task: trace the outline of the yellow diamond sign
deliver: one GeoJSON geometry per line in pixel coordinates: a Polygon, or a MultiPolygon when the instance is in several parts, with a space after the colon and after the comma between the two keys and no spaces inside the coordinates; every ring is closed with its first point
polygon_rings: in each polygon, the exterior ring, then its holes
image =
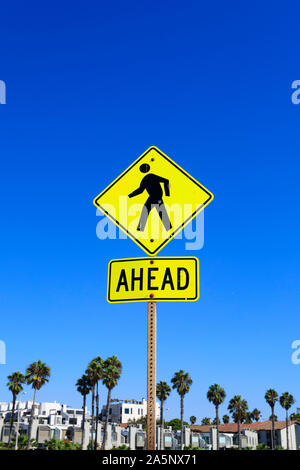
{"type": "Polygon", "coordinates": [[[154,256],[206,206],[213,200],[213,194],[156,147],[150,147],[128,168],[102,192],[94,200],[94,204],[149,255],[154,256]]]}

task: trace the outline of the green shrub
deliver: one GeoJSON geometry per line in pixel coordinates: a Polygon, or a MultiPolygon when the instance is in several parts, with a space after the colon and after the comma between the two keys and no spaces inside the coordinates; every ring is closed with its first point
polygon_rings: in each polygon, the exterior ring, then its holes
{"type": "Polygon", "coordinates": [[[122,445],[118,447],[113,447],[112,450],[130,450],[130,447],[125,445],[124,443],[123,445],[122,445]]]}
{"type": "Polygon", "coordinates": [[[44,445],[47,450],[81,450],[81,445],[77,443],[71,443],[73,442],[67,440],[65,441],[53,438],[51,438],[51,439],[44,442],[44,445]]]}
{"type": "MultiPolygon", "coordinates": [[[[18,436],[18,450],[23,450],[27,448],[28,440],[28,436],[24,434],[22,434],[18,436]]],[[[30,442],[31,448],[37,448],[38,444],[36,440],[35,439],[31,439],[30,442]]],[[[14,437],[11,441],[11,443],[9,447],[11,449],[15,449],[16,438],[14,437]]]]}
{"type": "Polygon", "coordinates": [[[262,444],[258,444],[256,448],[256,450],[267,450],[271,449],[264,443],[260,443],[262,444]]]}
{"type": "Polygon", "coordinates": [[[189,446],[185,446],[184,449],[185,450],[205,450],[205,449],[198,447],[194,447],[191,443],[189,446]]]}

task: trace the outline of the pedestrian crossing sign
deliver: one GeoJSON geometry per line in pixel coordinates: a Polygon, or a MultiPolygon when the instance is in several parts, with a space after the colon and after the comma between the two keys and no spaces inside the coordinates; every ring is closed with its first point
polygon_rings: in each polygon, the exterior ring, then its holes
{"type": "Polygon", "coordinates": [[[94,199],[94,204],[98,208],[136,243],[150,256],[154,256],[202,210],[213,200],[213,194],[197,181],[170,158],[157,148],[152,146],[147,150],[128,168],[94,199]]]}

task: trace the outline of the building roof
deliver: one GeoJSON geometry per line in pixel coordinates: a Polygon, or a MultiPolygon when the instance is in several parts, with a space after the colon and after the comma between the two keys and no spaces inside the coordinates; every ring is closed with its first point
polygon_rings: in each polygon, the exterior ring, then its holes
{"type": "MultiPolygon", "coordinates": [[[[271,430],[272,428],[272,421],[268,420],[263,422],[256,422],[249,424],[241,424],[241,429],[249,429],[254,431],[271,430]]],[[[229,423],[227,424],[219,424],[219,432],[228,433],[238,433],[238,423],[229,423]]],[[[209,433],[211,427],[215,427],[215,425],[192,425],[191,430],[195,432],[209,433]]],[[[286,421],[277,421],[273,424],[275,424],[275,430],[283,430],[286,426],[286,421]]],[[[288,423],[292,424],[297,423],[297,421],[291,421],[288,423]]]]}
{"type": "MultiPolygon", "coordinates": [[[[252,423],[249,425],[245,425],[246,427],[249,426],[250,429],[258,431],[267,430],[271,430],[272,428],[272,423],[271,419],[263,422],[256,422],[252,423]]],[[[275,421],[274,426],[275,426],[275,430],[282,430],[282,429],[286,428],[286,421],[275,421]]],[[[289,421],[289,425],[295,424],[296,423],[297,425],[297,421],[289,421]]]]}

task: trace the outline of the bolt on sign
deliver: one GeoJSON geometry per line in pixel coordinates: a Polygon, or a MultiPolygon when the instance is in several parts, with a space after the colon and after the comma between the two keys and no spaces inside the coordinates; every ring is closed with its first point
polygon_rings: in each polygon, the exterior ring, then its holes
{"type": "Polygon", "coordinates": [[[116,259],[110,261],[108,269],[108,279],[107,300],[111,303],[123,302],[176,301],[196,301],[199,297],[199,263],[197,258],[193,257],[154,257],[156,258],[116,259]]]}
{"type": "Polygon", "coordinates": [[[154,256],[203,209],[213,200],[213,194],[190,175],[159,149],[152,146],[147,150],[128,168],[103,191],[94,200],[94,204],[150,256],[154,256]]]}

